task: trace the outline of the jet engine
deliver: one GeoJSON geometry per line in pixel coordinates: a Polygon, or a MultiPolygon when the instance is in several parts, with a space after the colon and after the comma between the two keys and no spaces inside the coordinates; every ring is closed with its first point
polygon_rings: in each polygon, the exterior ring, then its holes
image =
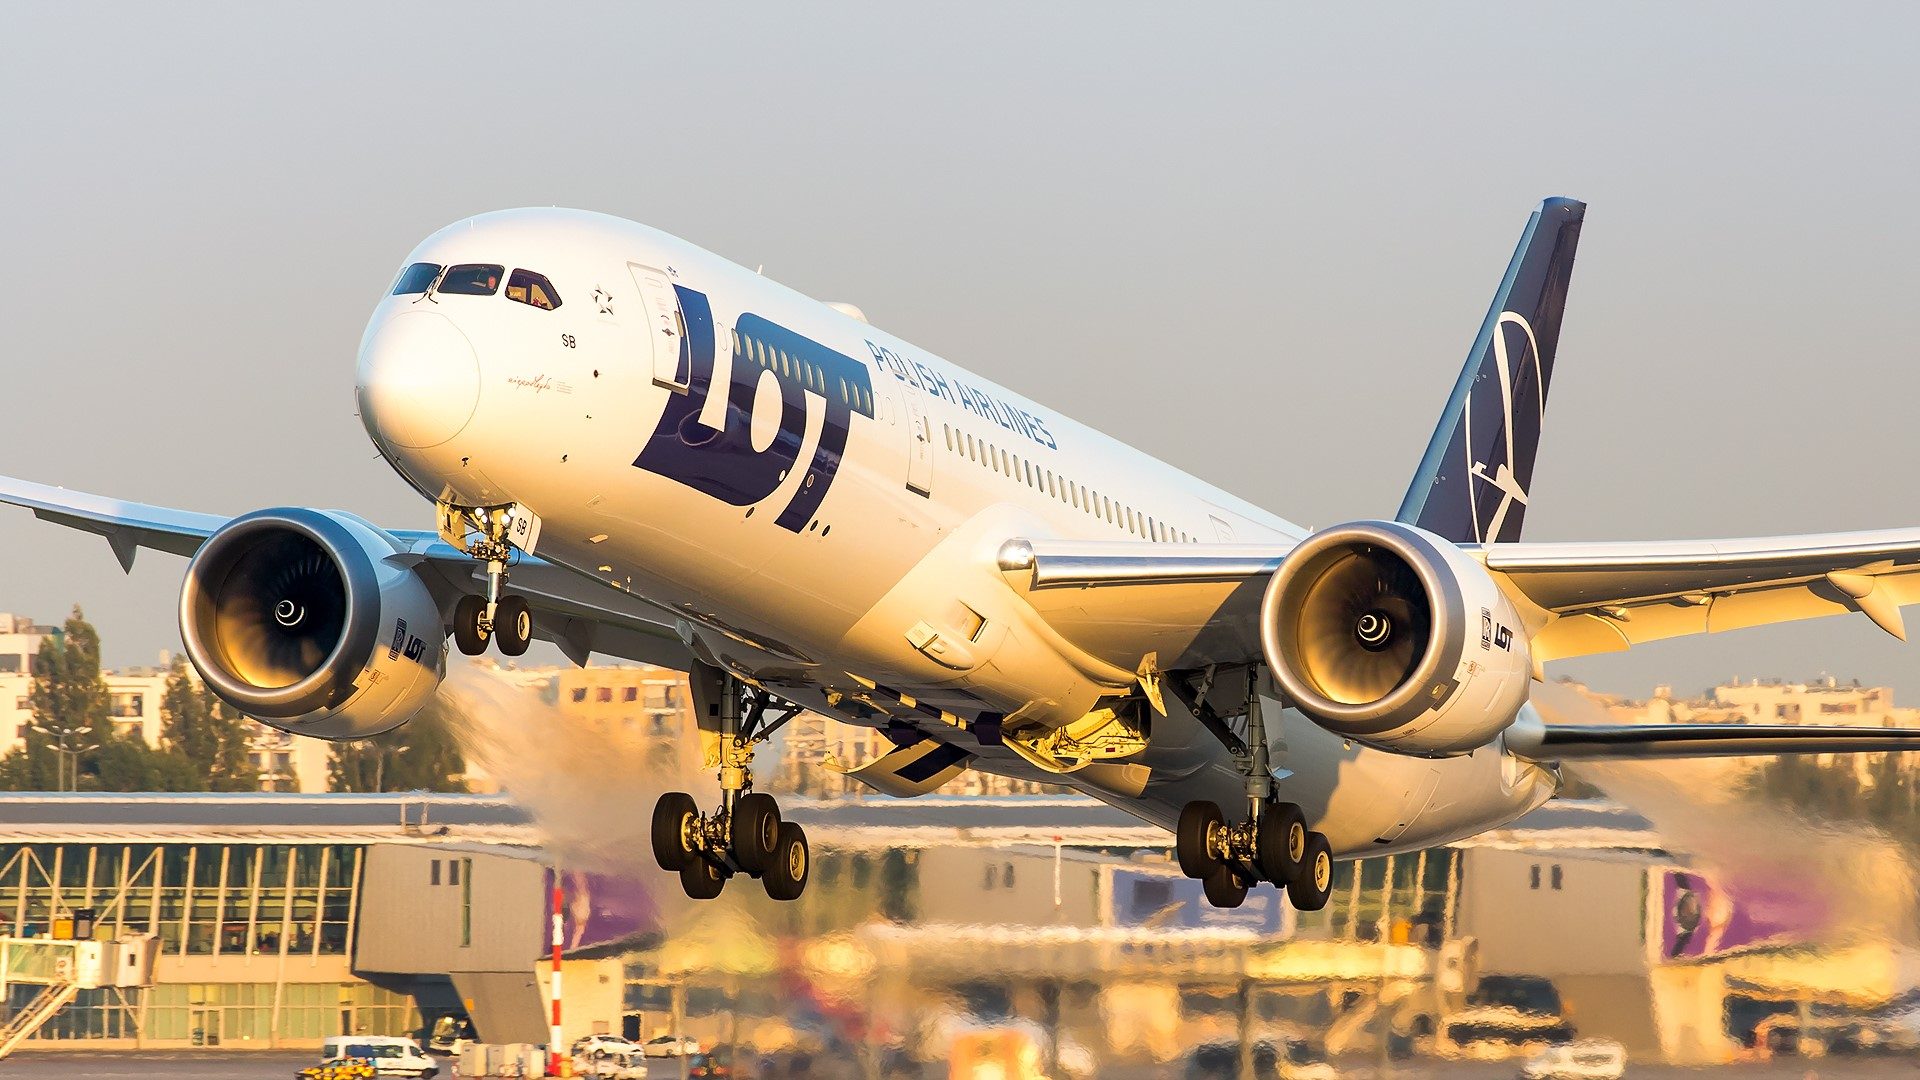
{"type": "Polygon", "coordinates": [[[1510,724],[1528,697],[1531,666],[1527,637],[1510,602],[1481,565],[1457,547],[1424,530],[1396,522],[1363,521],[1331,527],[1307,538],[1284,559],[1263,596],[1261,632],[1263,651],[1275,679],[1293,707],[1336,734],[1389,751],[1432,756],[1463,754],[1488,743],[1510,724]]]}
{"type": "Polygon", "coordinates": [[[431,699],[443,676],[446,642],[441,612],[424,581],[407,562],[390,558],[406,549],[397,539],[353,515],[297,507],[257,511],[230,521],[201,546],[188,568],[180,602],[180,625],[186,653],[211,690],[235,709],[281,730],[329,739],[358,739],[388,731],[408,721],[431,699]]]}

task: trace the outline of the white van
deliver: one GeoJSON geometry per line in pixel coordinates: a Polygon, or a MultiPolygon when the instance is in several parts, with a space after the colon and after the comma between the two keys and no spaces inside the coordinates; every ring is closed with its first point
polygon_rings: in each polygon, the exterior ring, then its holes
{"type": "Polygon", "coordinates": [[[370,1061],[377,1074],[416,1077],[429,1080],[439,1072],[437,1060],[425,1054],[414,1040],[396,1036],[356,1035],[328,1037],[322,1045],[322,1062],[348,1058],[363,1058],[370,1061]]]}

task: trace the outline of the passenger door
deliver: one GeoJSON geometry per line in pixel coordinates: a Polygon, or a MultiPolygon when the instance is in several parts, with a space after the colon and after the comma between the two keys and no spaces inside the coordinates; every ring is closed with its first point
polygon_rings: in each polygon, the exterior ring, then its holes
{"type": "Polygon", "coordinates": [[[924,496],[931,496],[934,447],[931,437],[931,418],[925,405],[923,391],[910,385],[903,385],[901,392],[905,399],[909,443],[906,485],[909,490],[924,496]]]}
{"type": "Polygon", "coordinates": [[[690,365],[682,345],[686,331],[676,295],[666,273],[640,264],[630,263],[629,268],[637,290],[642,315],[641,324],[643,335],[649,344],[654,384],[681,391],[687,390],[690,378],[690,365]]]}

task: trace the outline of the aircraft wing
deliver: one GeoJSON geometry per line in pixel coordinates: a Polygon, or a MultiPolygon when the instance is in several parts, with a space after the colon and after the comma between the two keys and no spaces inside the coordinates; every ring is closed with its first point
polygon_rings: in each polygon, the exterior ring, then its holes
{"type": "MultiPolygon", "coordinates": [[[[1920,601],[1920,528],[1788,537],[1645,543],[1527,543],[1466,545],[1528,619],[1535,658],[1544,661],[1622,650],[1640,642],[1851,612],[1863,613],[1889,632],[1905,638],[1899,607],[1920,601]]],[[[1123,670],[1138,670],[1149,656],[1160,671],[1250,661],[1259,657],[1258,610],[1268,580],[1294,544],[1232,545],[1016,540],[1002,546],[998,562],[1005,578],[1066,641],[1123,670]]]]}
{"type": "MultiPolygon", "coordinates": [[[[591,651],[685,671],[690,657],[670,616],[638,600],[550,562],[523,555],[511,571],[512,591],[526,597],[535,614],[535,636],[556,643],[570,659],[583,664],[591,651]]],[[[39,518],[103,536],[125,571],[131,569],[136,552],[143,547],[190,557],[228,518],[126,501],[0,476],[0,503],[27,507],[39,518]]],[[[434,531],[388,530],[407,547],[437,600],[450,603],[450,595],[484,589],[484,572],[474,560],[442,541],[434,531]]]]}
{"type": "Polygon", "coordinates": [[[1905,638],[1899,607],[1920,601],[1920,528],[1882,531],[1703,541],[1635,543],[1524,543],[1489,545],[1473,549],[1520,608],[1534,621],[1533,654],[1543,661],[1626,649],[1641,642],[1860,611],[1894,636],[1905,638]]]}

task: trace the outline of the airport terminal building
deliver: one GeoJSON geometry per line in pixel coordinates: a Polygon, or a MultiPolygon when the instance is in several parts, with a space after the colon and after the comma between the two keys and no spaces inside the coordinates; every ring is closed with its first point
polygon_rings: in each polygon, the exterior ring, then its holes
{"type": "MultiPolygon", "coordinates": [[[[1311,1029],[1337,1054],[1391,1040],[1401,1051],[1432,1052],[1475,1014],[1474,984],[1533,999],[1545,1025],[1621,1040],[1636,1060],[1717,1061],[1745,1053],[1769,1018],[1831,1001],[1889,1001],[1913,987],[1897,956],[1786,962],[1768,941],[1727,941],[1711,952],[1677,913],[1712,887],[1669,859],[1645,821],[1610,804],[1552,803],[1511,827],[1444,850],[1342,864],[1329,908],[1302,916],[1263,889],[1238,910],[1214,910],[1166,858],[1165,835],[1097,802],[1070,796],[795,801],[789,813],[814,835],[814,880],[801,903],[778,905],[741,879],[717,903],[690,907],[669,875],[560,872],[567,903],[566,1035],[682,1033],[710,1042],[777,1044],[817,1033],[890,1031],[898,1041],[924,1038],[928,1018],[966,1013],[1046,1023],[1131,1060],[1167,1060],[1210,1038],[1311,1029]]],[[[158,954],[149,986],[81,988],[22,1044],[45,1049],[313,1047],[332,1034],[424,1034],[440,1016],[466,1017],[485,1041],[545,1043],[548,1004],[547,945],[553,866],[524,810],[499,795],[13,795],[0,797],[0,967],[9,1014],[30,1009],[48,987],[16,961],[26,944],[60,933],[81,912],[101,941],[152,935],[158,954]]]]}

